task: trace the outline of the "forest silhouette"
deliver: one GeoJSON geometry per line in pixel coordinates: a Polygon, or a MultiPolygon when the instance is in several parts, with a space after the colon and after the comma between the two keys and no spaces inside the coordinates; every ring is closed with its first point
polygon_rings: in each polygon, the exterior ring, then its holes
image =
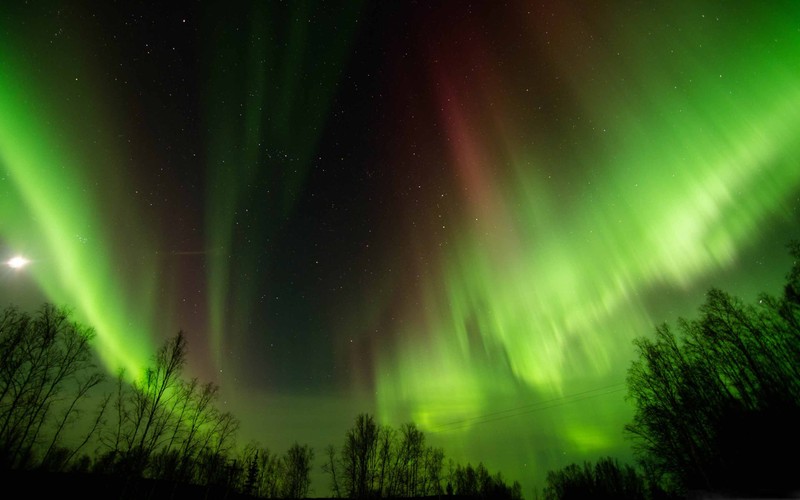
{"type": "MultiPolygon", "coordinates": [[[[93,330],[72,320],[68,310],[46,304],[33,314],[9,305],[0,315],[0,471],[6,487],[34,495],[74,493],[93,498],[304,498],[313,493],[310,477],[317,455],[314,449],[296,442],[281,455],[255,442],[237,447],[238,418],[218,408],[218,386],[185,376],[188,342],[183,331],[168,339],[155,353],[151,363],[138,378],[119,372],[111,384],[102,382],[108,377],[96,365],[92,348],[93,330]]],[[[633,420],[625,426],[637,461],[635,466],[606,457],[548,472],[542,496],[547,499],[595,498],[648,499],[691,497],[704,495],[789,497],[800,495],[800,477],[794,460],[786,459],[800,446],[800,243],[789,245],[794,260],[781,295],[761,294],[752,305],[715,288],[709,291],[695,319],[678,319],[676,328],[665,324],[635,341],[637,355],[627,373],[628,398],[634,406],[633,420]]],[[[508,484],[500,473],[491,474],[484,465],[459,464],[447,459],[444,450],[426,444],[425,434],[412,422],[396,428],[378,424],[372,414],[358,414],[340,446],[328,446],[319,457],[330,484],[320,485],[338,498],[411,498],[416,497],[523,498],[520,483],[508,484]]]]}

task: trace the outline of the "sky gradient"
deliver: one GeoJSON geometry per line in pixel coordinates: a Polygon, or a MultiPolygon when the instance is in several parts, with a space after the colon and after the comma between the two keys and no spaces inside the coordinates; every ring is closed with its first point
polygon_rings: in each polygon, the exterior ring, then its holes
{"type": "MultiPolygon", "coordinates": [[[[751,301],[759,291],[776,292],[791,264],[784,244],[800,235],[800,7],[797,3],[629,2],[306,2],[206,3],[189,7],[41,2],[0,7],[0,256],[4,261],[20,253],[32,261],[25,269],[0,269],[0,302],[33,309],[45,300],[68,306],[97,332],[96,347],[107,369],[140,373],[159,343],[182,327],[189,335],[190,373],[220,383],[225,405],[242,420],[242,442],[253,438],[278,451],[299,440],[317,448],[339,443],[357,413],[372,412],[384,423],[416,422],[450,458],[484,464],[521,483],[529,499],[548,469],[605,455],[631,457],[622,429],[631,413],[623,385],[636,337],[653,333],[654,325],[691,315],[713,284],[751,301]]],[[[328,491],[319,474],[312,485],[318,495],[328,491]]]]}

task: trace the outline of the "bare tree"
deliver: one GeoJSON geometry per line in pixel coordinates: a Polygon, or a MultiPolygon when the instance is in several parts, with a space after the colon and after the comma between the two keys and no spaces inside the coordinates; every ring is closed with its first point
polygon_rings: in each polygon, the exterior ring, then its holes
{"type": "Polygon", "coordinates": [[[123,465],[128,474],[141,475],[148,465],[151,455],[167,441],[166,431],[174,416],[174,411],[181,398],[181,373],[186,361],[187,345],[185,334],[181,330],[177,335],[167,340],[159,349],[154,360],[154,366],[147,368],[143,377],[133,383],[126,402],[122,401],[119,410],[122,421],[118,428],[121,433],[120,440],[125,447],[123,465]]]}
{"type": "Polygon", "coordinates": [[[353,498],[363,498],[372,495],[373,479],[375,475],[374,463],[377,455],[378,427],[374,421],[374,417],[368,414],[361,414],[356,417],[354,425],[347,433],[341,456],[342,469],[342,478],[347,496],[353,498]]]}
{"type": "Polygon", "coordinates": [[[637,500],[646,498],[645,480],[631,465],[620,465],[614,458],[606,457],[598,460],[596,464],[586,462],[581,466],[573,463],[557,471],[548,471],[543,495],[546,500],[563,500],[589,498],[611,498],[625,500],[637,500]]]}
{"type": "Polygon", "coordinates": [[[185,427],[184,437],[178,452],[180,459],[180,477],[186,479],[192,476],[192,469],[198,454],[201,450],[201,432],[212,423],[217,413],[214,404],[219,389],[214,383],[207,383],[201,387],[200,391],[191,391],[193,396],[188,413],[184,415],[183,423],[185,427]]]}
{"type": "Polygon", "coordinates": [[[283,498],[303,498],[307,496],[310,486],[310,473],[314,456],[313,449],[305,445],[302,446],[295,442],[289,449],[283,459],[284,463],[283,498]]]}
{"type": "Polygon", "coordinates": [[[168,340],[159,350],[156,356],[155,367],[148,369],[144,381],[140,386],[140,391],[148,399],[144,406],[143,419],[135,425],[137,429],[141,428],[137,445],[147,454],[153,450],[164,432],[169,413],[166,408],[180,395],[181,373],[186,360],[186,348],[187,344],[185,335],[181,330],[177,335],[168,340]]]}
{"type": "Polygon", "coordinates": [[[628,393],[636,408],[633,421],[625,428],[634,438],[636,454],[653,477],[664,481],[664,486],[679,493],[692,489],[703,489],[733,495],[783,495],[800,487],[791,465],[774,450],[782,447],[788,451],[800,445],[800,376],[800,313],[795,294],[800,268],[800,261],[795,261],[782,297],[760,296],[756,305],[748,305],[718,289],[710,290],[699,310],[699,318],[692,320],[679,319],[676,331],[665,325],[658,327],[654,337],[637,339],[635,343],[638,353],[628,372],[628,393]]]}
{"type": "Polygon", "coordinates": [[[361,414],[355,419],[354,426],[347,431],[343,447],[339,450],[330,445],[326,450],[326,459],[322,470],[330,476],[332,493],[337,497],[363,498],[368,497],[410,497],[442,494],[442,471],[444,463],[444,450],[425,445],[425,435],[412,423],[403,424],[398,432],[390,426],[378,426],[370,414],[361,414]]]}
{"type": "Polygon", "coordinates": [[[342,468],[338,457],[336,448],[332,445],[330,445],[325,449],[326,456],[326,460],[322,467],[324,472],[330,476],[330,484],[331,490],[335,498],[341,498],[341,489],[339,479],[336,472],[342,468]]]}
{"type": "Polygon", "coordinates": [[[425,448],[424,441],[424,434],[412,423],[408,423],[401,426],[400,433],[399,449],[397,451],[397,467],[395,472],[396,480],[394,490],[389,493],[393,496],[412,497],[423,494],[419,489],[420,475],[425,448]]]}
{"type": "MultiPolygon", "coordinates": [[[[94,372],[81,380],[76,380],[76,387],[75,392],[67,408],[63,411],[62,416],[57,423],[56,428],[49,445],[43,456],[42,461],[47,462],[52,452],[59,443],[63,430],[67,425],[75,422],[79,417],[80,411],[78,408],[78,404],[87,397],[88,392],[104,380],[104,376],[98,372],[94,372]]],[[[105,404],[102,404],[100,413],[97,419],[101,418],[105,408],[105,404]]],[[[70,453],[67,457],[68,458],[74,454],[70,453]]],[[[62,463],[57,469],[66,464],[62,463]]],[[[92,429],[97,429],[95,424],[92,429]]]]}
{"type": "Polygon", "coordinates": [[[56,451],[63,427],[76,415],[89,392],[102,378],[93,365],[90,342],[94,335],[94,331],[70,320],[68,311],[46,304],[33,316],[11,308],[6,309],[0,319],[0,352],[3,361],[0,365],[0,461],[6,467],[23,467],[35,463],[36,447],[41,441],[50,442],[43,454],[52,463],[50,455],[56,451]],[[50,422],[56,427],[50,439],[43,437],[50,422]],[[63,399],[70,402],[65,406],[60,403],[63,399]],[[69,388],[72,383],[75,390],[70,394],[69,388]]]}

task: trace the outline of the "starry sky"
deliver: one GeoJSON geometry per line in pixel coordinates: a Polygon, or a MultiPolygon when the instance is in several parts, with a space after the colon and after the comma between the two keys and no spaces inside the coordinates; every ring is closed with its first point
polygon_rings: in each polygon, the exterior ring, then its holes
{"type": "MultiPolygon", "coordinates": [[[[25,269],[0,269],[0,302],[32,310],[46,300],[73,308],[75,317],[97,329],[96,349],[106,369],[141,373],[159,343],[182,328],[189,334],[189,373],[222,385],[222,404],[242,420],[240,443],[254,439],[279,452],[297,439],[322,451],[327,444],[339,445],[357,413],[371,412],[387,425],[413,421],[452,459],[484,464],[521,483],[529,499],[548,469],[609,454],[627,460],[632,454],[621,429],[631,415],[623,380],[634,353],[631,339],[652,333],[655,325],[693,314],[709,286],[719,286],[750,301],[760,291],[777,291],[791,263],[784,244],[800,235],[800,5],[796,2],[325,1],[287,2],[5,2],[0,9],[0,259],[20,254],[32,261],[25,269]]],[[[312,486],[317,494],[327,494],[325,477],[317,475],[312,486]]]]}

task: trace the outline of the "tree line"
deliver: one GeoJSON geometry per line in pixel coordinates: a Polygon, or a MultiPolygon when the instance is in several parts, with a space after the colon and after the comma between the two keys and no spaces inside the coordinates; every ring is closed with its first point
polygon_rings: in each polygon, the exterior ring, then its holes
{"type": "Polygon", "coordinates": [[[628,397],[635,407],[633,421],[625,426],[625,431],[632,439],[639,469],[621,465],[608,456],[593,464],[573,465],[549,473],[543,495],[548,499],[591,498],[666,498],[702,494],[738,497],[800,497],[800,477],[795,460],[791,459],[800,444],[800,243],[792,243],[789,247],[794,263],[788,274],[781,295],[762,294],[751,305],[717,288],[709,290],[696,319],[679,319],[676,329],[666,324],[656,327],[654,335],[634,340],[638,356],[631,364],[627,375],[628,397]]]}
{"type": "Polygon", "coordinates": [[[0,319],[0,472],[20,471],[79,472],[114,478],[121,484],[119,496],[135,498],[145,493],[152,496],[155,483],[145,492],[142,480],[205,486],[216,491],[235,491],[272,497],[300,498],[307,495],[313,451],[307,446],[294,445],[281,457],[252,444],[240,451],[235,448],[239,422],[233,414],[219,410],[217,403],[219,386],[182,377],[187,357],[187,338],[181,331],[162,345],[141,377],[130,381],[122,371],[116,376],[112,390],[100,395],[93,394],[106,377],[95,365],[91,344],[95,332],[71,320],[69,311],[46,304],[38,311],[31,315],[12,307],[5,308],[0,319]],[[82,428],[76,444],[65,446],[65,434],[71,428],[82,428]]]}
{"type": "MultiPolygon", "coordinates": [[[[240,423],[232,413],[218,409],[218,385],[184,377],[188,344],[183,331],[170,338],[157,351],[142,376],[131,380],[121,371],[110,381],[96,365],[91,345],[94,331],[72,320],[69,311],[46,304],[32,315],[9,306],[0,317],[0,474],[23,471],[82,474],[83,479],[105,485],[96,495],[129,498],[172,498],[198,495],[197,490],[179,490],[178,485],[202,487],[204,497],[238,495],[268,498],[302,498],[308,496],[315,453],[311,446],[295,443],[282,455],[253,442],[239,448],[235,440],[240,423]],[[104,381],[111,383],[112,390],[100,391],[104,381]]],[[[361,498],[419,497],[446,493],[485,498],[522,498],[519,483],[507,486],[500,474],[491,475],[482,463],[476,467],[445,461],[444,450],[427,445],[424,434],[411,422],[397,429],[377,423],[371,414],[359,414],[346,434],[342,447],[327,447],[323,469],[329,476],[331,490],[336,497],[361,498]]]]}
{"type": "MultiPolygon", "coordinates": [[[[315,451],[297,442],[281,455],[255,443],[237,447],[238,419],[217,407],[218,386],[183,377],[187,354],[187,339],[182,331],[162,344],[142,376],[130,381],[124,372],[116,375],[111,392],[99,390],[106,376],[95,365],[91,344],[95,332],[71,319],[67,310],[45,305],[33,315],[8,306],[0,315],[0,473],[35,471],[80,473],[112,485],[116,497],[178,498],[179,484],[204,488],[204,497],[237,495],[270,498],[299,498],[308,496],[315,451]]],[[[548,472],[542,495],[548,499],[592,498],[659,499],[706,493],[736,496],[796,496],[800,491],[795,462],[787,459],[800,445],[800,281],[800,243],[789,246],[795,260],[780,295],[761,294],[751,305],[717,288],[709,291],[696,319],[678,319],[677,326],[659,325],[653,335],[635,339],[636,356],[627,372],[628,398],[635,408],[633,419],[624,429],[633,442],[636,467],[606,457],[548,472]]],[[[444,450],[428,445],[424,434],[412,422],[396,428],[378,424],[370,414],[358,415],[340,447],[328,446],[322,458],[332,494],[342,498],[387,498],[447,495],[488,498],[522,498],[519,482],[508,486],[500,474],[491,474],[484,465],[458,464],[445,458],[444,450]]]]}
{"type": "Polygon", "coordinates": [[[352,428],[347,431],[344,443],[340,449],[330,446],[326,449],[326,461],[322,468],[330,478],[332,492],[338,498],[405,498],[442,495],[442,494],[481,498],[522,499],[521,486],[517,481],[508,486],[500,473],[491,475],[481,462],[475,468],[470,464],[462,465],[449,461],[445,471],[445,455],[442,449],[426,445],[424,433],[412,423],[403,424],[398,430],[386,425],[378,425],[370,414],[360,414],[356,419],[352,428]]]}

